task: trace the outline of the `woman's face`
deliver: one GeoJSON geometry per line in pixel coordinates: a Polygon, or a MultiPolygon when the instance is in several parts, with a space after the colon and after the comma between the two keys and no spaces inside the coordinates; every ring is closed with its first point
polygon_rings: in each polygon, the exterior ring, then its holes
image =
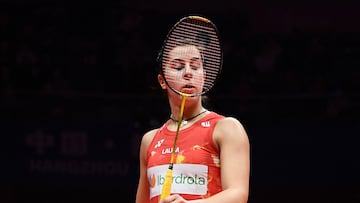
{"type": "Polygon", "coordinates": [[[203,63],[200,51],[193,45],[184,45],[182,46],[178,46],[171,50],[168,54],[166,58],[164,58],[164,75],[166,80],[171,87],[177,91],[188,94],[192,94],[201,93],[203,89],[205,74],[203,67],[203,63]]]}

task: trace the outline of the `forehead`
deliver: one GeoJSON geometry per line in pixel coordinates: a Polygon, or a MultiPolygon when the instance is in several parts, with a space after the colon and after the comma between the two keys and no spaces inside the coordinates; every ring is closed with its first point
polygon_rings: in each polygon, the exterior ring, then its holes
{"type": "Polygon", "coordinates": [[[170,59],[179,58],[185,58],[183,59],[190,58],[199,57],[201,56],[200,51],[196,46],[192,45],[186,45],[182,46],[178,46],[169,51],[169,57],[170,59]]]}

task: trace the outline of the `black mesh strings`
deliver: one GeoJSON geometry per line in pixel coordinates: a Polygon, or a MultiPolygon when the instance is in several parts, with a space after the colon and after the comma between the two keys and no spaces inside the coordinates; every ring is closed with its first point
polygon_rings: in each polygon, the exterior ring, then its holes
{"type": "MultiPolygon", "coordinates": [[[[203,83],[203,88],[201,92],[195,92],[192,96],[200,95],[205,93],[209,91],[213,86],[220,72],[222,64],[222,52],[218,35],[218,31],[213,23],[205,19],[201,18],[197,18],[187,17],[179,21],[173,28],[168,35],[163,48],[162,60],[169,60],[169,52],[178,46],[193,45],[197,47],[201,53],[205,75],[205,81],[196,81],[196,83],[203,83]]],[[[169,85],[170,82],[175,83],[180,76],[174,78],[167,76],[166,71],[163,70],[164,75],[169,85]]]]}

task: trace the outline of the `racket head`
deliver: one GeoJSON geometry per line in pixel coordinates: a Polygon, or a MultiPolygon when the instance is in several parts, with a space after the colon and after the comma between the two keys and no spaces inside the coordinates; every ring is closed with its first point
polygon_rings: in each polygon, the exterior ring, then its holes
{"type": "Polygon", "coordinates": [[[223,57],[223,53],[219,37],[219,33],[215,24],[205,17],[197,15],[191,15],[182,18],[173,26],[167,35],[157,59],[160,69],[160,71],[168,87],[173,91],[181,95],[194,96],[199,96],[208,92],[214,85],[222,69],[223,57]]]}

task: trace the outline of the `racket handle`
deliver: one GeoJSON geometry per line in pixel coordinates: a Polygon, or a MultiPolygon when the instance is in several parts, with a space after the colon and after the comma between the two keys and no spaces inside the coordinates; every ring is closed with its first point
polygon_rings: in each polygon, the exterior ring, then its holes
{"type": "Polygon", "coordinates": [[[172,169],[168,169],[166,174],[164,183],[162,188],[162,192],[160,198],[160,200],[166,197],[170,196],[172,184],[172,171],[173,173],[172,169]]]}

